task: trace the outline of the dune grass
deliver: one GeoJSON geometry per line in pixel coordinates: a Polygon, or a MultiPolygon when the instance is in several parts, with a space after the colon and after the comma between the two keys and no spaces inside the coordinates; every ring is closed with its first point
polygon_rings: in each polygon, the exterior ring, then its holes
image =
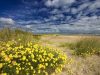
{"type": "Polygon", "coordinates": [[[69,45],[70,49],[74,50],[76,55],[83,56],[88,56],[96,54],[96,55],[100,55],[100,42],[98,38],[86,38],[82,39],[74,44],[69,45]]]}
{"type": "Polygon", "coordinates": [[[33,33],[24,31],[20,29],[15,29],[5,28],[1,30],[0,31],[0,41],[4,41],[5,42],[9,41],[14,40],[18,42],[20,39],[20,43],[23,43],[24,44],[28,42],[34,42],[34,43],[39,41],[39,40],[41,36],[42,35],[34,35],[33,33]]]}
{"type": "Polygon", "coordinates": [[[67,42],[63,43],[60,44],[59,47],[68,48],[72,50],[74,50],[74,54],[80,56],[88,56],[96,54],[96,55],[100,55],[100,39],[95,37],[96,38],[92,37],[88,37],[90,38],[84,38],[76,42],[72,43],[67,42]]]}
{"type": "MultiPolygon", "coordinates": [[[[64,51],[68,58],[69,58],[73,59],[71,64],[66,64],[64,69],[61,70],[63,70],[62,72],[58,74],[53,74],[56,75],[100,75],[100,70],[99,72],[100,66],[100,56],[99,58],[100,52],[100,38],[94,37],[88,36],[90,37],[86,36],[82,36],[82,38],[79,36],[73,36],[69,37],[71,36],[57,35],[58,36],[54,35],[36,35],[30,32],[23,31],[19,29],[13,29],[5,28],[1,30],[0,31],[0,48],[6,49],[5,48],[3,44],[4,42],[6,45],[6,43],[11,41],[15,43],[16,43],[17,47],[18,46],[22,45],[26,47],[24,44],[26,44],[26,45],[30,42],[32,42],[34,46],[35,43],[39,43],[40,45],[44,47],[45,46],[47,48],[46,46],[54,47],[51,49],[55,49],[56,48],[60,50],[64,51]],[[85,57],[87,58],[82,58],[85,57]],[[3,45],[3,48],[2,46],[3,45]]],[[[26,48],[22,48],[25,49],[26,51],[26,48]]],[[[9,47],[8,49],[10,49],[9,47]]],[[[42,50],[44,50],[43,48],[42,50]]]]}

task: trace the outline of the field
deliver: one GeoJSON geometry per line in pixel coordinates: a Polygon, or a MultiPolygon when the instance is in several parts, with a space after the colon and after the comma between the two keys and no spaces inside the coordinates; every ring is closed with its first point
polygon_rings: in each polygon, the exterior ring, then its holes
{"type": "MultiPolygon", "coordinates": [[[[27,75],[50,75],[48,74],[56,75],[100,75],[100,36],[96,36],[80,35],[65,35],[55,34],[51,34],[35,35],[31,33],[22,31],[20,30],[13,30],[5,29],[0,32],[0,50],[1,54],[0,59],[0,75],[4,75],[8,73],[9,73],[9,75],[15,74],[13,75],[23,75],[22,71],[26,73],[24,74],[27,75]],[[30,70],[29,68],[28,72],[26,69],[20,70],[21,71],[15,69],[16,73],[10,73],[12,69],[11,67],[9,72],[7,68],[6,67],[6,71],[4,67],[5,63],[9,65],[11,64],[12,60],[11,60],[10,64],[9,63],[7,58],[7,61],[6,61],[1,58],[3,58],[2,53],[5,52],[5,53],[9,51],[9,55],[5,54],[9,57],[10,54],[12,54],[11,50],[15,49],[17,46],[18,50],[20,46],[21,48],[19,49],[22,49],[22,52],[21,51],[18,52],[22,54],[22,56],[25,56],[25,57],[21,57],[22,61],[19,62],[22,64],[23,64],[23,60],[25,63],[27,62],[26,59],[30,60],[31,58],[30,59],[26,57],[26,55],[27,54],[22,53],[25,51],[32,52],[31,49],[33,48],[37,47],[33,50],[35,51],[37,49],[37,51],[40,47],[41,52],[43,49],[43,54],[45,50],[47,52],[46,55],[48,58],[49,56],[48,52],[52,53],[50,55],[49,61],[50,60],[54,57],[53,56],[57,56],[54,59],[55,60],[56,58],[60,60],[59,62],[57,62],[58,65],[57,65],[51,61],[49,63],[48,60],[46,65],[43,65],[41,70],[40,68],[39,70],[33,66],[31,68],[33,67],[34,69],[34,73],[28,73],[30,70]],[[65,53],[68,59],[67,62],[69,62],[65,64],[64,61],[62,53],[59,54],[60,53],[54,50],[63,51],[64,55],[65,53]],[[48,66],[47,64],[52,64],[53,64],[57,66],[54,68],[48,66]],[[55,69],[54,70],[58,69],[59,71],[59,68],[61,72],[57,73],[56,73],[53,71],[51,70],[55,69]],[[11,41],[15,42],[16,43],[12,44],[9,46],[9,40],[11,44],[12,42],[11,41]],[[66,65],[62,68],[63,67],[58,67],[59,65],[63,65],[63,64],[66,65]],[[43,67],[45,67],[47,68],[43,70],[46,72],[42,72],[43,67]],[[7,50],[5,50],[6,46],[7,44],[7,50]],[[9,47],[12,49],[8,49],[8,45],[9,47]],[[2,71],[2,66],[4,66],[3,69],[2,71]],[[35,71],[38,71],[38,73],[36,72],[35,74],[35,71]],[[61,57],[61,58],[59,57],[60,55],[61,57]],[[26,72],[24,71],[27,71],[27,74],[26,72]],[[51,73],[54,72],[54,73],[53,74],[51,73]],[[59,63],[60,62],[61,62],[61,64],[59,63]],[[33,46],[31,45],[35,45],[33,46]],[[32,46],[32,48],[30,47],[32,46]],[[3,48],[4,46],[5,48],[3,48]],[[57,55],[58,54],[58,56],[55,55],[57,55]],[[28,43],[30,44],[27,44],[28,43]],[[2,45],[3,44],[5,45],[2,45]],[[17,73],[19,74],[16,74],[17,73]]],[[[43,55],[38,52],[35,52],[37,55],[41,55],[36,58],[38,61],[35,65],[37,65],[37,63],[40,65],[39,63],[41,58],[42,60],[43,55]],[[39,57],[40,59],[38,60],[38,59],[39,57]]],[[[14,55],[13,55],[10,57],[14,58],[14,55]]],[[[17,60],[13,60],[17,62],[17,64],[18,66],[18,64],[17,60]]],[[[34,57],[37,56],[34,53],[34,57]]],[[[31,61],[27,61],[31,63],[33,62],[31,61]]],[[[11,65],[14,68],[16,66],[11,65]]],[[[16,58],[20,59],[20,57],[18,57],[16,58]]],[[[29,67],[31,66],[27,66],[26,68],[29,67]]],[[[34,60],[33,64],[35,62],[34,60]]],[[[44,60],[43,62],[45,63],[44,60]]],[[[7,67],[9,67],[8,65],[7,67]]],[[[25,69],[25,65],[24,67],[25,69]]],[[[10,62],[10,59],[9,60],[10,62]]],[[[23,66],[21,67],[22,68],[23,66]]]]}
{"type": "MultiPolygon", "coordinates": [[[[90,38],[94,39],[95,37],[99,42],[100,36],[92,36],[78,35],[44,35],[43,37],[42,35],[41,41],[44,46],[51,46],[55,48],[59,48],[59,49],[64,51],[68,56],[68,57],[73,59],[73,63],[66,66],[68,67],[64,69],[66,70],[62,70],[64,71],[60,74],[58,75],[100,75],[100,56],[96,55],[92,55],[87,57],[78,56],[73,54],[73,49],[72,51],[69,47],[70,44],[76,43],[82,39],[90,38]]],[[[100,44],[99,45],[100,47],[100,44]]]]}

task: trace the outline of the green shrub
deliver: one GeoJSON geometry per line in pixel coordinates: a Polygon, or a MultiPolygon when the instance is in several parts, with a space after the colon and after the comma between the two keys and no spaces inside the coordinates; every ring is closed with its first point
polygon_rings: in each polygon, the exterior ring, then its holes
{"type": "Polygon", "coordinates": [[[65,55],[62,51],[54,49],[47,47],[43,47],[36,44],[34,46],[34,44],[30,42],[25,45],[19,44],[21,45],[16,44],[16,42],[12,41],[10,41],[6,43],[5,42],[1,42],[0,45],[1,43],[0,48],[0,72],[1,74],[14,75],[47,75],[55,72],[59,72],[62,71],[63,68],[66,63],[70,63],[69,59],[67,58],[66,53],[65,55]]]}
{"type": "Polygon", "coordinates": [[[100,52],[100,40],[96,38],[87,38],[83,39],[79,41],[74,45],[73,45],[72,49],[75,50],[75,54],[77,55],[86,56],[96,54],[98,54],[99,56],[100,52]]]}

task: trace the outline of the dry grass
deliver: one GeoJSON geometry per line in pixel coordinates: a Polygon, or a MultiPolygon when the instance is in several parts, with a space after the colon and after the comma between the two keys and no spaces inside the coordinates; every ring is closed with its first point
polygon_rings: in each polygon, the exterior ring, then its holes
{"type": "Polygon", "coordinates": [[[98,41],[100,38],[100,36],[89,36],[73,35],[41,35],[41,39],[40,39],[36,36],[33,36],[33,34],[24,32],[18,30],[14,32],[14,33],[9,30],[5,29],[6,30],[0,31],[0,41],[6,41],[19,39],[23,39],[23,41],[24,43],[29,41],[40,40],[37,42],[40,42],[38,43],[44,46],[50,46],[54,48],[58,48],[59,50],[63,50],[68,56],[68,57],[73,59],[73,60],[72,64],[66,65],[66,67],[63,71],[63,72],[59,74],[54,74],[57,75],[100,75],[100,56],[94,55],[93,55],[89,57],[85,58],[78,56],[73,55],[73,50],[71,50],[68,46],[81,40],[81,39],[88,38],[88,39],[91,38],[96,38],[98,41]],[[17,36],[14,35],[16,34],[17,36]]]}
{"type": "Polygon", "coordinates": [[[81,40],[82,39],[86,38],[90,39],[88,38],[93,38],[100,39],[100,36],[82,36],[78,35],[77,37],[77,35],[71,36],[67,35],[69,36],[65,35],[56,35],[58,36],[54,35],[53,36],[51,35],[44,35],[43,37],[42,35],[41,41],[42,45],[46,45],[44,46],[48,45],[53,47],[58,48],[64,51],[65,53],[66,51],[66,53],[69,57],[73,59],[73,63],[71,65],[67,65],[66,67],[61,74],[54,74],[57,75],[100,75],[100,56],[94,55],[91,56],[86,58],[81,57],[73,55],[72,53],[74,52],[67,47],[63,46],[62,47],[59,45],[66,43],[68,45],[71,43],[75,43],[81,40]]]}
{"type": "Polygon", "coordinates": [[[6,42],[9,41],[13,40],[17,41],[22,40],[20,42],[24,44],[28,42],[36,42],[40,39],[40,35],[34,35],[33,33],[24,31],[20,29],[15,29],[5,28],[1,30],[0,31],[0,41],[6,42]]]}

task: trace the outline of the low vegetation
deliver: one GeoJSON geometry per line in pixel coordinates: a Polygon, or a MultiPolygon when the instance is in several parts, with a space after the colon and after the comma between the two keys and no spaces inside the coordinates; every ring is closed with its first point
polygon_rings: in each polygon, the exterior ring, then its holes
{"type": "Polygon", "coordinates": [[[27,45],[19,45],[15,43],[17,42],[11,41],[10,41],[6,43],[4,42],[0,42],[2,43],[0,47],[0,68],[1,74],[4,73],[6,73],[8,75],[28,75],[26,74],[31,75],[46,75],[50,74],[54,72],[61,72],[63,68],[66,63],[69,63],[69,60],[64,53],[58,50],[55,50],[51,48],[45,47],[40,46],[36,44],[37,45],[32,44],[31,42],[26,44],[27,45]]]}
{"type": "Polygon", "coordinates": [[[67,43],[69,42],[63,43],[62,43],[58,46],[60,47],[62,47],[65,48],[63,47],[68,48],[74,51],[74,54],[80,56],[90,56],[96,54],[96,55],[100,55],[100,39],[98,38],[93,38],[89,37],[91,38],[85,38],[73,43],[67,43]]]}
{"type": "Polygon", "coordinates": [[[76,55],[83,56],[87,56],[94,55],[95,54],[100,55],[100,40],[96,38],[86,38],[84,39],[83,39],[70,46],[69,47],[74,50],[76,55]]]}
{"type": "Polygon", "coordinates": [[[71,63],[69,58],[68,58],[66,54],[63,53],[63,51],[55,49],[50,47],[46,47],[45,45],[45,47],[38,44],[35,44],[40,40],[40,36],[38,35],[33,35],[32,33],[19,30],[20,29],[11,30],[8,28],[6,28],[0,31],[1,34],[0,35],[0,75],[51,75],[52,73],[56,73],[61,72],[65,65],[65,64],[69,64],[71,63]]]}
{"type": "Polygon", "coordinates": [[[24,44],[28,42],[34,42],[34,43],[39,41],[41,37],[41,35],[34,35],[33,33],[29,32],[23,31],[20,29],[15,29],[5,28],[1,30],[0,31],[0,41],[4,41],[5,42],[9,41],[14,40],[18,42],[20,39],[21,41],[19,42],[24,44]]]}
{"type": "Polygon", "coordinates": [[[61,47],[69,48],[73,49],[73,47],[74,43],[62,43],[58,46],[61,47]]]}
{"type": "Polygon", "coordinates": [[[100,75],[100,70],[99,72],[100,66],[100,40],[100,36],[99,39],[96,35],[95,37],[89,36],[74,36],[56,35],[52,34],[42,35],[36,35],[30,32],[23,31],[19,29],[13,29],[5,28],[1,30],[0,31],[0,75],[100,75]],[[86,58],[83,58],[84,57],[86,58]],[[59,73],[60,72],[62,73],[59,73]]]}

